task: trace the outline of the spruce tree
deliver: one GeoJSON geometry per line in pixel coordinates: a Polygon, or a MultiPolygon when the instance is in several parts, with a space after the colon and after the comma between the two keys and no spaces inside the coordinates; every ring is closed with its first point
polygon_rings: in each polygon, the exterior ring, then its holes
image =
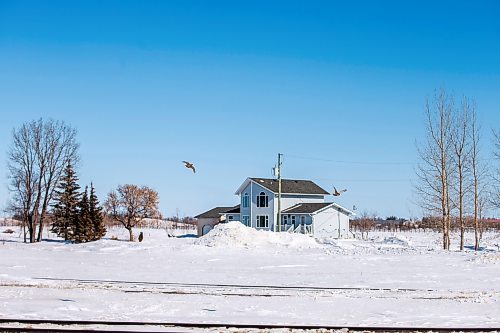
{"type": "Polygon", "coordinates": [[[103,220],[102,207],[99,206],[99,202],[92,183],[91,182],[91,186],[89,202],[89,211],[90,219],[93,224],[93,234],[92,240],[98,240],[102,238],[106,233],[106,229],[104,225],[103,220]]]}
{"type": "Polygon", "coordinates": [[[86,185],[80,201],[78,205],[78,213],[75,217],[74,222],[74,231],[72,240],[77,243],[87,242],[92,239],[93,231],[93,224],[90,218],[90,210],[88,194],[88,189],[86,185]]]}
{"type": "Polygon", "coordinates": [[[80,196],[78,180],[70,160],[69,159],[59,184],[55,192],[55,203],[53,206],[53,212],[54,220],[52,226],[51,231],[55,233],[60,237],[62,237],[66,240],[72,239],[73,227],[73,223],[77,213],[77,208],[80,196]]]}

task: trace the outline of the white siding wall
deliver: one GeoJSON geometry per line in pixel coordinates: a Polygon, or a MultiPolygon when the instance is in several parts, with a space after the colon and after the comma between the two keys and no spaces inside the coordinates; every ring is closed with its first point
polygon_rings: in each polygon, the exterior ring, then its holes
{"type": "Polygon", "coordinates": [[[240,214],[236,213],[232,214],[226,214],[226,218],[225,222],[234,221],[241,221],[240,214]],[[231,216],[232,218],[232,219],[230,218],[231,216]]]}
{"type": "Polygon", "coordinates": [[[274,200],[274,194],[267,189],[251,181],[252,186],[251,211],[251,223],[252,227],[256,228],[256,215],[267,215],[269,218],[269,230],[273,230],[273,227],[275,218],[275,214],[276,210],[274,208],[275,204],[277,206],[276,200],[274,200]],[[267,194],[269,198],[268,207],[257,207],[257,196],[261,193],[259,192],[263,192],[267,194]]]}
{"type": "MultiPolygon", "coordinates": [[[[254,226],[253,222],[250,215],[251,215],[251,207],[250,209],[251,201],[251,196],[249,202],[249,207],[245,208],[243,206],[243,198],[245,193],[248,193],[249,197],[251,195],[250,186],[251,183],[249,183],[243,190],[240,195],[240,216],[244,216],[244,215],[249,216],[250,216],[250,226],[254,226]]],[[[240,221],[242,221],[241,217],[240,217],[240,221]]]]}
{"type": "Polygon", "coordinates": [[[202,218],[197,220],[197,231],[198,237],[204,236],[203,235],[203,227],[208,226],[209,226],[213,227],[219,223],[219,220],[216,218],[202,218]]]}
{"type": "Polygon", "coordinates": [[[322,203],[326,200],[324,196],[314,196],[296,195],[290,196],[292,195],[282,195],[281,202],[281,209],[283,210],[293,206],[300,203],[322,203]]]}
{"type": "Polygon", "coordinates": [[[331,207],[317,214],[313,215],[313,227],[314,237],[319,238],[327,237],[342,238],[348,238],[349,232],[349,217],[345,214],[332,207],[331,207]]]}

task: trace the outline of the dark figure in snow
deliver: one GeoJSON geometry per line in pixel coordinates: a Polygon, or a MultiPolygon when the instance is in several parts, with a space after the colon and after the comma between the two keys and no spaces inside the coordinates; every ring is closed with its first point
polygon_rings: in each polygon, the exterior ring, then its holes
{"type": "Polygon", "coordinates": [[[143,233],[144,232],[140,232],[139,236],[138,237],[138,241],[141,242],[143,241],[143,236],[144,238],[143,233]]]}

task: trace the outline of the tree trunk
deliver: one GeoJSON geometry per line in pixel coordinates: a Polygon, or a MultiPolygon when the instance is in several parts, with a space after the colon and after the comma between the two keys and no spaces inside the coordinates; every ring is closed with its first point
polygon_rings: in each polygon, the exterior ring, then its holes
{"type": "Polygon", "coordinates": [[[464,239],[465,227],[465,223],[463,215],[463,174],[462,165],[460,161],[459,164],[459,183],[460,181],[459,188],[459,206],[460,238],[460,251],[464,251],[464,239]]]}
{"type": "Polygon", "coordinates": [[[46,207],[44,207],[43,206],[41,215],[40,217],[38,233],[37,238],[37,242],[41,242],[42,241],[42,237],[44,226],[44,221],[46,214],[46,207]]]}
{"type": "Polygon", "coordinates": [[[474,247],[475,251],[479,250],[479,229],[478,208],[478,204],[479,206],[478,199],[478,184],[477,177],[474,181],[474,223],[475,239],[475,243],[474,247]]]}
{"type": "Polygon", "coordinates": [[[24,242],[25,243],[27,242],[26,231],[27,220],[25,216],[23,219],[24,219],[23,226],[24,242]]]}
{"type": "Polygon", "coordinates": [[[129,241],[133,242],[134,241],[134,237],[132,229],[132,227],[130,227],[126,229],[129,231],[129,241]]]}
{"type": "Polygon", "coordinates": [[[442,219],[442,223],[443,241],[443,249],[446,250],[447,248],[447,225],[446,221],[445,216],[443,213],[442,219]]]}
{"type": "Polygon", "coordinates": [[[34,218],[33,216],[29,216],[28,219],[28,225],[29,241],[30,243],[34,243],[35,241],[35,235],[34,218]]]}

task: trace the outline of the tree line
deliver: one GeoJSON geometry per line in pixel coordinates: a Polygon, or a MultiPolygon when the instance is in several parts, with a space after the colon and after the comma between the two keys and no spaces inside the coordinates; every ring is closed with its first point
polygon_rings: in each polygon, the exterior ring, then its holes
{"type": "Polygon", "coordinates": [[[427,100],[425,106],[425,140],[418,144],[418,153],[420,161],[416,169],[417,181],[415,185],[415,191],[418,203],[426,215],[432,217],[439,217],[444,249],[450,250],[450,235],[453,220],[457,221],[460,234],[460,249],[464,250],[464,236],[468,219],[472,218],[475,235],[474,249],[479,249],[481,232],[480,227],[480,221],[485,210],[489,207],[500,208],[500,173],[498,162],[500,155],[500,134],[493,128],[494,157],[490,159],[482,149],[482,129],[478,120],[475,101],[465,95],[457,106],[454,96],[442,89],[437,92],[432,100],[427,100]]]}
{"type": "Polygon", "coordinates": [[[11,198],[7,208],[11,213],[21,219],[24,230],[24,241],[32,243],[41,241],[45,225],[51,224],[51,231],[68,241],[79,242],[97,241],[107,233],[102,220],[107,217],[120,222],[129,232],[129,240],[134,240],[132,229],[145,218],[161,218],[159,210],[159,197],[157,192],[149,187],[130,184],[121,185],[109,193],[101,208],[93,184],[81,193],[74,167],[80,160],[78,143],[76,139],[77,130],[61,121],[40,119],[35,121],[26,122],[12,131],[12,143],[8,150],[7,165],[11,198]]]}

